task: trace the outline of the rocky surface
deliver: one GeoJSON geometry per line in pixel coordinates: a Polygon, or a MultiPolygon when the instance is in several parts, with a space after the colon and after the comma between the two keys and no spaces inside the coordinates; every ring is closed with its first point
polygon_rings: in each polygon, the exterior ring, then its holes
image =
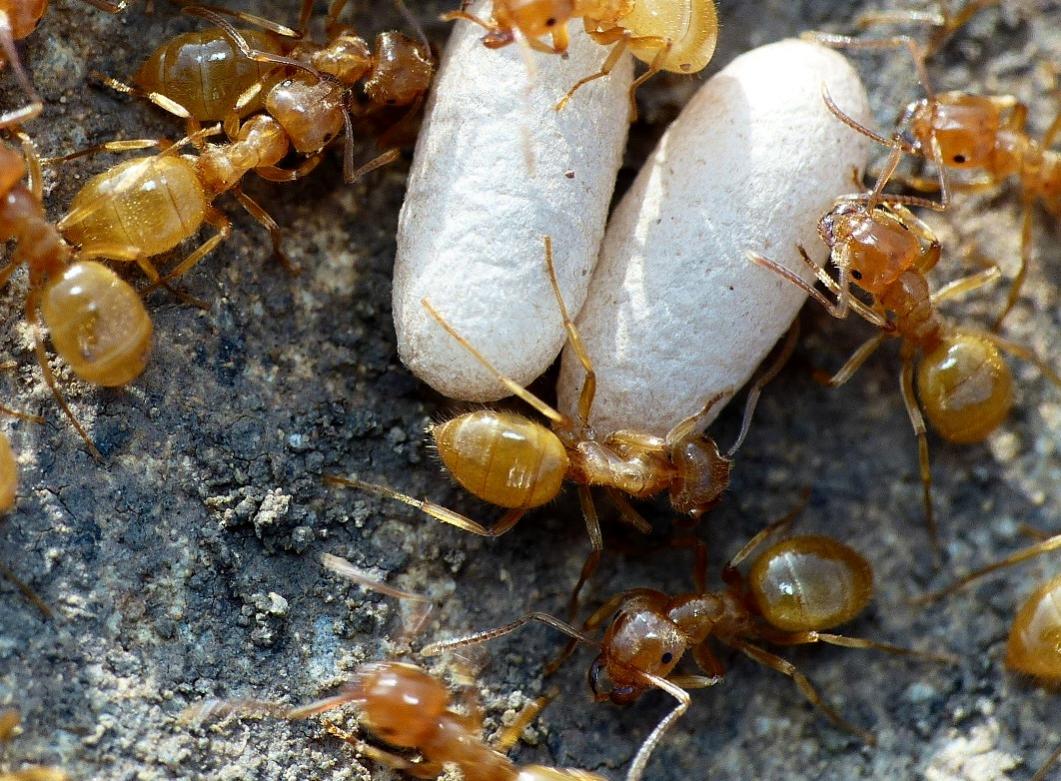
{"type": "MultiPolygon", "coordinates": [[[[408,158],[352,187],[342,184],[337,157],[296,185],[252,182],[248,188],[287,230],[287,248],[305,270],[293,278],[270,258],[266,234],[225,199],[236,225],[233,237],[184,280],[189,293],[210,303],[202,312],[159,292],[148,297],[158,333],[154,359],[143,377],[126,391],[101,391],[78,384],[60,367],[64,391],[106,458],[97,465],[49,398],[21,318],[26,279],[20,272],[1,298],[3,352],[18,368],[0,379],[5,402],[46,415],[44,427],[3,420],[23,468],[19,504],[0,527],[0,556],[55,609],[47,621],[6,582],[0,582],[0,705],[18,703],[26,730],[5,752],[11,768],[31,762],[62,764],[77,779],[359,779],[392,777],[325,733],[318,723],[250,719],[191,729],[177,721],[183,709],[208,697],[257,697],[298,703],[331,692],[359,663],[392,655],[400,611],[391,599],[363,593],[321,570],[319,553],[340,554],[396,583],[438,597],[427,639],[500,624],[531,608],[561,612],[588,544],[573,496],[532,514],[503,539],[484,541],[440,525],[403,506],[324,486],[323,474],[355,472],[490,521],[499,512],[470,500],[441,472],[427,445],[424,425],[457,409],[412,379],[397,361],[390,315],[390,279],[396,224],[408,158]]],[[[715,569],[765,522],[790,510],[806,485],[814,491],[799,528],[827,531],[863,550],[877,571],[878,600],[847,632],[962,654],[961,666],[946,667],[837,648],[802,648],[786,653],[848,718],[877,732],[879,745],[872,749],[830,726],[783,677],[734,656],[724,683],[693,695],[693,706],[655,755],[647,779],[1026,779],[1057,743],[1061,700],[1002,668],[1005,635],[1020,600],[1059,565],[1056,557],[1015,569],[930,608],[913,608],[905,598],[946,579],[934,574],[922,518],[914,441],[898,394],[896,349],[891,344],[839,392],[815,385],[810,369],[837,367],[871,330],[807,310],[804,339],[793,361],[768,391],[737,467],[728,500],[700,526],[715,569]]],[[[1061,395],[1032,368],[1014,363],[1018,401],[1009,422],[984,445],[960,447],[931,440],[947,570],[964,570],[1025,544],[1021,522],[1057,532],[1061,515],[1061,395]]],[[[198,24],[164,1],[111,17],[78,0],[60,0],[21,49],[48,106],[29,130],[47,155],[115,138],[178,137],[182,127],[153,107],[86,84],[89,69],[127,78],[151,47],[198,24]]],[[[1032,132],[1041,134],[1057,111],[1049,62],[1061,52],[1061,6],[1054,0],[1008,1],[979,15],[931,64],[938,87],[1014,94],[1029,103],[1032,132]]],[[[625,709],[593,704],[583,682],[591,652],[583,651],[555,679],[564,691],[515,753],[519,761],[583,767],[620,779],[637,746],[671,704],[656,693],[625,709]]],[[[708,75],[745,49],[811,28],[850,29],[862,3],[722,0],[720,48],[708,75]]],[[[929,217],[950,250],[943,278],[969,271],[958,249],[971,244],[1012,272],[1019,245],[1020,208],[1013,187],[989,195],[960,195],[951,214],[929,217]]],[[[604,536],[615,548],[586,594],[591,604],[632,585],[687,590],[686,553],[664,550],[670,513],[660,504],[644,508],[660,529],[650,545],[609,521],[604,536]]],[[[559,642],[546,628],[533,628],[484,648],[475,658],[491,730],[545,686],[537,671],[559,642]]],[[[1060,237],[1039,212],[1031,277],[1006,333],[1058,361],[1060,237]]],[[[643,120],[634,127],[621,189],[700,78],[658,78],[644,89],[643,120]]],[[[881,124],[918,92],[908,60],[891,54],[858,57],[881,124]]],[[[49,171],[46,200],[57,219],[85,178],[116,161],[105,154],[49,171]]],[[[1005,295],[1003,285],[948,307],[962,322],[987,323],[1005,295]]],[[[366,33],[404,24],[389,2],[352,2],[352,17],[366,33]]],[[[447,34],[436,1],[414,7],[437,43],[447,34]]],[[[293,23],[294,3],[264,2],[242,6],[293,23]]],[[[739,413],[730,409],[711,430],[723,444],[735,437],[739,413]]],[[[2,106],[19,100],[5,74],[2,106]]],[[[689,360],[696,361],[696,334],[689,334],[689,360]]]]}

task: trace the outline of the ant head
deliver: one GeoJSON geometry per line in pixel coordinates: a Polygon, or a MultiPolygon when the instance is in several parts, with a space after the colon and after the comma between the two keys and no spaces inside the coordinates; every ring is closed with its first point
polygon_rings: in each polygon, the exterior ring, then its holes
{"type": "Polygon", "coordinates": [[[407,106],[412,104],[423,96],[430,86],[434,73],[434,61],[431,53],[424,44],[400,33],[391,31],[379,34],[376,40],[376,62],[371,76],[364,84],[365,94],[375,105],[407,106]]]}
{"type": "Polygon", "coordinates": [[[903,271],[911,267],[922,257],[923,251],[918,239],[902,220],[885,206],[880,206],[868,211],[864,202],[852,201],[839,204],[819,221],[819,233],[832,249],[832,257],[838,267],[847,269],[849,280],[863,290],[878,296],[895,283],[903,271]]]}
{"type": "Polygon", "coordinates": [[[696,520],[718,502],[721,495],[729,487],[732,461],[720,453],[716,443],[712,439],[700,438],[681,442],[669,455],[676,469],[670,492],[671,505],[678,511],[696,520]]]}
{"type": "Polygon", "coordinates": [[[925,354],[918,366],[916,375],[918,395],[926,416],[940,435],[953,443],[981,442],[1005,420],[1013,403],[1012,373],[991,338],[976,333],[957,331],[944,337],[935,348],[925,354]]]}
{"type": "Polygon", "coordinates": [[[941,96],[933,103],[929,103],[916,114],[911,125],[911,132],[926,155],[931,154],[933,135],[938,143],[942,162],[945,167],[960,169],[980,168],[990,163],[1002,123],[1001,108],[986,97],[954,93],[941,96]]]}
{"type": "Polygon", "coordinates": [[[609,627],[602,642],[602,652],[591,672],[591,683],[598,698],[606,696],[615,703],[622,704],[636,700],[647,687],[643,673],[665,678],[675,668],[688,647],[688,638],[664,612],[667,601],[665,595],[654,592],[631,598],[609,627]],[[603,696],[599,688],[599,679],[603,668],[611,682],[611,690],[603,696]]]}
{"type": "Polygon", "coordinates": [[[372,53],[366,41],[352,32],[345,32],[338,35],[325,46],[313,52],[309,57],[310,64],[320,72],[329,74],[344,85],[351,86],[364,77],[372,67],[372,53]]]}
{"type": "Polygon", "coordinates": [[[394,746],[410,748],[420,745],[436,728],[449,703],[449,694],[442,683],[417,666],[393,661],[364,666],[358,676],[358,686],[365,720],[370,730],[381,739],[394,746]]]}
{"type": "Polygon", "coordinates": [[[501,7],[495,11],[499,22],[503,20],[509,26],[516,29],[529,38],[538,38],[551,33],[564,26],[573,15],[575,8],[574,0],[508,0],[508,2],[494,4],[501,7]]]}

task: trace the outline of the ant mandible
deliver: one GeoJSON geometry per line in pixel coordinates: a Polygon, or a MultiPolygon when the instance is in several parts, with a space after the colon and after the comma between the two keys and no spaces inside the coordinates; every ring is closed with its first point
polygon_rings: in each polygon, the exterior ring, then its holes
{"type": "Polygon", "coordinates": [[[760,641],[782,646],[822,643],[913,656],[952,663],[951,655],[925,653],[867,639],[823,632],[858,616],[873,596],[873,575],[871,565],[853,549],[829,537],[812,534],[777,541],[758,556],[745,576],[736,568],[769,538],[787,528],[802,510],[802,506],[753,537],[722,569],[725,591],[709,591],[706,586],[706,555],[697,555],[694,573],[695,592],[671,596],[653,589],[635,588],[616,594],[585,621],[582,632],[548,614],[535,611],[501,627],[425,646],[421,652],[425,657],[500,637],[536,620],[568,634],[573,640],[601,649],[588,674],[596,700],[628,705],[652,687],[661,689],[676,699],[679,704],[658,723],[638,750],[625,779],[640,781],[652,752],[668,729],[691,705],[689,690],[718,684],[726,670],[709,645],[712,638],[791,678],[804,696],[838,727],[857,735],[868,744],[875,743],[874,735],[849,723],[819,695],[807,677],[790,662],[758,646],[760,641]],[[672,672],[688,651],[705,675],[676,675],[672,672]],[[612,617],[600,642],[585,634],[612,617]],[[602,685],[606,676],[611,686],[606,691],[602,685]]]}
{"type": "Polygon", "coordinates": [[[50,334],[54,349],[80,379],[106,388],[127,385],[144,370],[151,350],[153,325],[138,293],[110,268],[91,260],[96,255],[83,249],[74,251],[61,234],[60,228],[48,221],[43,207],[40,160],[29,137],[21,133],[22,155],[4,143],[0,145],[0,238],[18,242],[9,262],[0,269],[0,287],[4,286],[23,263],[29,267],[29,292],[26,298],[25,317],[34,332],[36,356],[46,383],[62,409],[97,461],[103,458],[61,395],[48,361],[41,322],[50,334]],[[20,181],[29,172],[27,184],[20,181]]]}
{"type": "Polygon", "coordinates": [[[728,392],[716,393],[699,411],[674,425],[665,437],[624,429],[599,440],[589,424],[596,386],[595,370],[562,297],[553,262],[551,238],[544,238],[546,268],[570,344],[586,372],[579,399],[577,421],[569,418],[499,371],[424,299],[422,303],[430,315],[465,349],[509,390],[550,421],[551,428],[515,413],[492,410],[471,411],[431,427],[430,432],[444,466],[461,486],[478,498],[507,510],[499,521],[488,528],[462,514],[426,500],[418,499],[382,485],[351,478],[328,477],[329,482],[368,491],[410,505],[438,520],[480,536],[497,537],[509,531],[527,511],[555,500],[566,480],[575,483],[592,548],[571,598],[571,612],[576,612],[579,590],[599,565],[603,543],[597,511],[589,487],[602,486],[625,522],[646,533],[652,528],[626,498],[646,499],[666,492],[674,509],[695,521],[717,504],[729,484],[732,460],[746,436],[762,388],[779,372],[794,348],[798,331],[793,327],[774,364],[754,382],[747,398],[741,430],[734,445],[724,454],[703,432],[710,411],[728,392]]]}
{"type": "MultiPolygon", "coordinates": [[[[1012,95],[983,96],[961,91],[935,92],[927,72],[925,50],[907,35],[862,39],[843,35],[813,34],[813,41],[838,48],[857,49],[902,48],[908,50],[926,96],[908,104],[898,119],[894,139],[890,141],[851,118],[844,118],[848,125],[877,142],[889,146],[902,139],[903,150],[930,159],[937,170],[938,181],[915,177],[904,177],[906,182],[921,190],[946,189],[947,172],[951,170],[980,172],[978,176],[955,185],[960,189],[974,192],[994,189],[1011,177],[1017,178],[1021,194],[1021,247],[1017,272],[1010,287],[1004,308],[994,321],[993,328],[998,330],[1018,299],[1027,276],[1032,250],[1034,208],[1038,201],[1054,218],[1061,219],[1061,152],[1050,148],[1061,135],[1061,110],[1040,139],[1035,139],[1026,130],[1028,107],[1012,95]]],[[[946,26],[948,34],[966,23],[974,11],[993,2],[971,3],[966,12],[946,26]]],[[[883,21],[897,21],[903,17],[886,16],[883,21]]]]}
{"type": "MultiPolygon", "coordinates": [[[[891,155],[872,192],[841,198],[819,223],[819,232],[839,270],[838,280],[816,266],[803,247],[797,247],[803,261],[817,278],[838,300],[834,303],[797,274],[755,252],[748,251],[749,260],[778,274],[818,301],[835,317],[844,317],[849,306],[882,330],[863,344],[825,384],[832,387],[842,386],[888,337],[901,339],[900,386],[904,404],[918,441],[919,465],[926,521],[938,561],[939,543],[931,493],[932,481],[925,417],[945,440],[961,444],[981,442],[1005,420],[1012,405],[1012,375],[1000,353],[1000,349],[1033,363],[1053,383],[1061,388],[1061,377],[1029,348],[987,331],[952,326],[942,319],[936,307],[944,301],[968,293],[1000,278],[997,266],[954,281],[932,293],[925,275],[939,261],[941,246],[928,227],[910,213],[903,203],[921,204],[922,198],[882,195],[884,185],[899,163],[903,150],[893,142],[891,155]],[[872,299],[867,305],[852,296],[851,284],[861,288],[872,299]]],[[[837,110],[825,95],[831,109],[837,110]]]]}
{"type": "MultiPolygon", "coordinates": [[[[1061,623],[1061,575],[1057,575],[1037,588],[1022,605],[1012,623],[1007,642],[1005,665],[1015,672],[1032,676],[1050,685],[1061,683],[1061,623]]],[[[1061,549],[1061,534],[1043,538],[1039,542],[970,573],[944,588],[916,598],[914,603],[923,604],[938,600],[989,574],[1046,553],[1061,549]]],[[[1031,781],[1045,781],[1049,770],[1061,757],[1060,744],[1033,777],[1031,781]]]]}
{"type": "Polygon", "coordinates": [[[517,33],[532,48],[542,52],[564,54],[568,45],[567,23],[570,19],[582,18],[586,33],[597,43],[611,48],[599,72],[580,79],[556,105],[556,110],[562,110],[578,89],[589,82],[608,76],[627,49],[649,68],[632,82],[629,92],[631,122],[637,117],[636,90],[660,71],[688,74],[696,73],[706,67],[714,53],[718,32],[718,19],[714,0],[492,0],[490,19],[484,19],[462,9],[441,15],[444,21],[460,19],[480,25],[487,31],[482,43],[491,48],[499,48],[515,41],[517,33]],[[553,45],[549,46],[539,40],[547,34],[552,36],[553,45]]]}

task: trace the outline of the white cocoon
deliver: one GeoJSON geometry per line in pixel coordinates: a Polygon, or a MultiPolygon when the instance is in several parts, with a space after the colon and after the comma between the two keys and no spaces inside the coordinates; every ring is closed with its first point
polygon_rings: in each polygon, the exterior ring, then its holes
{"type": "MultiPolygon", "coordinates": [[[[447,44],[419,137],[398,229],[393,294],[393,310],[400,358],[418,377],[448,397],[473,401],[493,401],[509,393],[427,314],[420,301],[425,298],[501,371],[523,385],[531,382],[549,366],[564,344],[565,332],[544,264],[543,235],[552,235],[559,283],[572,316],[581,308],[597,257],[628,129],[627,91],[632,80],[632,62],[627,54],[609,76],[581,88],[562,112],[553,106],[579,78],[598,71],[608,52],[572,24],[569,57],[521,51],[518,43],[495,51],[481,44],[482,28],[459,20],[447,44]]],[[[478,2],[471,11],[488,14],[490,4],[478,2]]]]}
{"type": "MultiPolygon", "coordinates": [[[[590,421],[600,437],[624,428],[662,435],[682,419],[698,411],[717,392],[728,391],[727,398],[745,383],[792,321],[806,295],[775,273],[752,264],[744,253],[754,250],[812,279],[795,248],[800,243],[821,263],[828,254],[817,234],[817,223],[837,196],[853,191],[852,168],[865,169],[870,141],[832,117],[821,97],[824,84],[839,106],[863,123],[870,119],[867,97],[857,74],[840,53],[800,40],[784,40],[744,53],[704,85],[668,130],[609,220],[599,262],[577,324],[597,372],[597,394],[590,421]]],[[[559,392],[561,410],[575,412],[584,371],[569,347],[564,352],[559,392]]]]}

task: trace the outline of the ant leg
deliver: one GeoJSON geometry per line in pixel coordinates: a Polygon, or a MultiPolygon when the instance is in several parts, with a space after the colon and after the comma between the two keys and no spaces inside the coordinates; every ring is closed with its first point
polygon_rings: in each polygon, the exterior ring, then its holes
{"type": "Polygon", "coordinates": [[[232,226],[230,221],[223,213],[212,207],[208,207],[204,221],[216,229],[217,233],[206,240],[175,267],[164,276],[164,281],[170,281],[178,278],[190,270],[221,243],[229,238],[232,226]]]}
{"type": "Polygon", "coordinates": [[[572,425],[570,420],[531,392],[505,375],[499,370],[477,349],[466,340],[433,306],[425,297],[420,303],[443,329],[448,333],[488,371],[513,394],[517,396],[559,427],[566,429],[571,429],[572,425]]]}
{"type": "Polygon", "coordinates": [[[281,246],[283,231],[273,218],[255,201],[243,192],[242,188],[238,186],[231,189],[232,194],[244,209],[264,228],[269,232],[274,253],[288,272],[292,274],[300,274],[300,268],[290,258],[281,246]]]}
{"type": "Polygon", "coordinates": [[[1042,358],[1033,351],[1030,347],[1004,338],[995,333],[975,330],[969,332],[987,339],[1003,350],[1034,365],[1054,385],[1061,387],[1061,376],[1042,358]]]}
{"type": "MultiPolygon", "coordinates": [[[[677,706],[661,720],[640,746],[628,771],[625,781],[640,781],[652,753],[668,729],[685,713],[691,702],[688,692],[674,683],[661,677],[641,672],[641,677],[648,683],[666,692],[677,700],[677,706]]],[[[717,679],[712,680],[702,679],[700,688],[717,683],[717,679]]]]}
{"type": "Polygon", "coordinates": [[[920,651],[904,647],[863,638],[812,631],[772,634],[766,636],[769,642],[780,645],[798,645],[820,643],[855,649],[873,649],[895,655],[908,656],[945,664],[960,664],[960,659],[952,654],[920,651]]]}
{"type": "Polygon", "coordinates": [[[578,411],[580,428],[585,429],[589,426],[589,418],[596,390],[596,374],[591,360],[564,300],[559,284],[554,262],[551,236],[544,236],[544,241],[546,270],[564,325],[568,340],[584,370],[584,377],[579,399],[578,411]]]}
{"type": "Polygon", "coordinates": [[[569,624],[549,614],[542,612],[532,612],[502,626],[452,639],[429,644],[421,649],[420,655],[426,657],[436,656],[454,649],[478,644],[492,640],[510,633],[533,621],[541,622],[561,632],[578,641],[591,646],[599,646],[598,642],[592,639],[569,624]]]}
{"type": "Polygon", "coordinates": [[[342,729],[332,722],[326,720],[322,725],[329,734],[351,745],[357,753],[369,758],[373,762],[381,764],[393,770],[409,774],[418,778],[427,779],[435,778],[443,772],[443,767],[440,763],[427,762],[413,762],[397,754],[385,750],[367,743],[353,734],[342,729]]]}
{"type": "Polygon", "coordinates": [[[41,165],[49,166],[104,152],[115,152],[134,151],[149,148],[158,147],[162,142],[158,139],[130,139],[128,140],[112,141],[103,143],[72,152],[65,155],[45,158],[41,159],[41,165]]]}
{"type": "Polygon", "coordinates": [[[942,4],[943,12],[943,20],[931,37],[929,44],[926,49],[926,55],[932,55],[939,51],[942,47],[956,32],[967,24],[977,13],[986,8],[998,5],[1000,0],[969,0],[958,14],[952,17],[946,7],[942,4]]]}
{"type": "Polygon", "coordinates": [[[620,514],[621,520],[644,534],[651,534],[652,526],[632,504],[621,491],[613,487],[606,487],[605,492],[616,507],[620,514]]]}
{"type": "Polygon", "coordinates": [[[121,94],[144,98],[163,110],[177,117],[185,120],[188,135],[194,134],[201,130],[201,126],[197,119],[181,104],[158,92],[148,91],[125,83],[98,71],[91,71],[88,77],[121,94]]]}
{"type": "Polygon", "coordinates": [[[440,20],[445,22],[461,20],[475,24],[483,28],[489,33],[501,33],[500,28],[466,11],[463,9],[444,13],[439,16],[440,20]]]}
{"type": "Polygon", "coordinates": [[[379,484],[374,484],[356,479],[327,475],[325,480],[328,484],[355,488],[407,504],[442,522],[479,536],[498,537],[510,530],[527,511],[524,509],[508,510],[493,527],[488,528],[457,512],[427,500],[421,500],[379,484]]]}
{"type": "Polygon", "coordinates": [[[598,515],[589,486],[584,485],[578,485],[578,494],[581,507],[591,545],[591,551],[583,565],[580,575],[569,600],[568,611],[568,620],[573,622],[577,617],[580,591],[599,566],[603,550],[603,542],[598,515]]]}
{"type": "Polygon", "coordinates": [[[750,658],[763,665],[791,678],[805,698],[813,705],[823,712],[826,717],[838,727],[859,737],[862,741],[871,746],[876,744],[876,738],[871,732],[862,729],[847,721],[831,706],[822,699],[808,678],[791,663],[784,659],[742,640],[734,639],[729,643],[750,658]]]}
{"type": "Polygon", "coordinates": [[[932,476],[925,422],[917,400],[914,388],[914,364],[912,355],[905,355],[902,361],[900,373],[901,395],[918,443],[919,472],[922,485],[926,527],[927,527],[933,552],[933,557],[937,567],[942,563],[938,528],[934,512],[932,497],[932,476]]]}
{"type": "Polygon", "coordinates": [[[46,602],[26,583],[16,575],[11,569],[0,561],[0,575],[10,581],[23,596],[30,603],[39,610],[46,620],[51,620],[54,616],[53,612],[46,602]]]}
{"type": "Polygon", "coordinates": [[[888,336],[888,332],[882,332],[865,341],[847,361],[833,376],[822,378],[816,375],[818,380],[828,387],[833,388],[838,387],[846,383],[853,375],[879,347],[884,340],[888,336]]]}
{"type": "Polygon", "coordinates": [[[1061,548],[1061,533],[1047,538],[1036,544],[1019,550],[1000,560],[968,573],[942,589],[922,595],[911,600],[912,603],[921,605],[930,603],[959,590],[973,581],[999,570],[1018,564],[1035,557],[1061,548]]]}
{"type": "Polygon", "coordinates": [[[275,166],[261,166],[254,169],[254,173],[263,179],[274,182],[290,182],[301,178],[312,172],[323,161],[323,154],[318,153],[309,157],[293,169],[287,169],[275,166]]]}
{"type": "Polygon", "coordinates": [[[39,297],[36,292],[32,291],[27,297],[26,312],[26,318],[33,330],[35,351],[37,359],[46,383],[63,412],[85,443],[94,460],[98,462],[104,461],[102,455],[73,413],[62,394],[50,366],[44,342],[43,327],[40,321],[39,308],[39,297]]]}
{"type": "Polygon", "coordinates": [[[558,691],[552,690],[544,695],[537,698],[525,706],[517,715],[514,721],[503,730],[492,742],[492,748],[501,753],[507,753],[516,743],[524,731],[558,695],[558,691]]]}
{"type": "Polygon", "coordinates": [[[666,435],[664,442],[666,449],[672,449],[681,443],[700,435],[706,426],[706,422],[713,408],[727,396],[732,394],[732,388],[717,393],[708,399],[700,410],[675,424],[666,435]]]}
{"type": "Polygon", "coordinates": [[[1059,745],[1040,768],[1032,778],[1031,781],[1047,781],[1047,775],[1049,771],[1058,761],[1061,756],[1061,745],[1059,745]]]}
{"type": "Polygon", "coordinates": [[[1027,276],[1032,250],[1034,203],[1031,199],[1025,199],[1022,208],[1021,249],[1018,270],[1010,286],[1006,301],[1002,311],[992,324],[992,330],[996,331],[1000,330],[1003,320],[1016,304],[1027,276]]]}
{"type": "Polygon", "coordinates": [[[798,504],[784,516],[770,523],[749,540],[723,567],[723,580],[732,577],[731,573],[736,573],[737,567],[768,539],[778,534],[786,532],[805,510],[810,498],[810,489],[804,489],[798,504]]]}
{"type": "Polygon", "coordinates": [[[20,130],[15,133],[19,140],[27,172],[27,187],[33,195],[36,200],[41,201],[43,197],[43,175],[40,156],[34,141],[24,132],[20,130]]]}
{"type": "Polygon", "coordinates": [[[555,105],[554,110],[559,111],[564,109],[575,93],[581,87],[598,79],[609,76],[611,72],[629,45],[630,37],[628,32],[617,27],[610,31],[603,33],[598,33],[592,37],[599,45],[612,45],[607,57],[598,72],[579,79],[555,105]]]}
{"type": "Polygon", "coordinates": [[[652,36],[631,38],[629,43],[638,43],[643,45],[658,46],[657,52],[647,70],[633,81],[628,91],[630,106],[629,122],[637,121],[638,113],[636,99],[636,91],[651,78],[662,71],[662,65],[671,51],[672,43],[669,39],[662,39],[652,36]]]}
{"type": "Polygon", "coordinates": [[[733,445],[726,453],[726,458],[732,458],[743,444],[749,431],[756,407],[764,387],[776,377],[787,363],[795,349],[800,330],[798,316],[792,323],[788,331],[784,342],[772,364],[754,382],[746,398],[741,427],[738,435],[733,445]]]}
{"type": "Polygon", "coordinates": [[[944,301],[963,296],[997,280],[1001,277],[1001,271],[992,261],[988,268],[975,274],[960,278],[944,285],[931,295],[931,302],[934,307],[944,301]]]}
{"type": "Polygon", "coordinates": [[[29,102],[23,107],[3,113],[0,117],[0,128],[6,128],[15,125],[20,125],[36,118],[43,111],[43,103],[22,63],[17,50],[9,14],[6,10],[0,12],[0,52],[5,60],[9,63],[22,90],[29,102]]]}
{"type": "Polygon", "coordinates": [[[694,660],[700,668],[712,678],[721,678],[725,673],[725,668],[710,647],[709,642],[705,641],[692,648],[692,651],[694,660]]]}

